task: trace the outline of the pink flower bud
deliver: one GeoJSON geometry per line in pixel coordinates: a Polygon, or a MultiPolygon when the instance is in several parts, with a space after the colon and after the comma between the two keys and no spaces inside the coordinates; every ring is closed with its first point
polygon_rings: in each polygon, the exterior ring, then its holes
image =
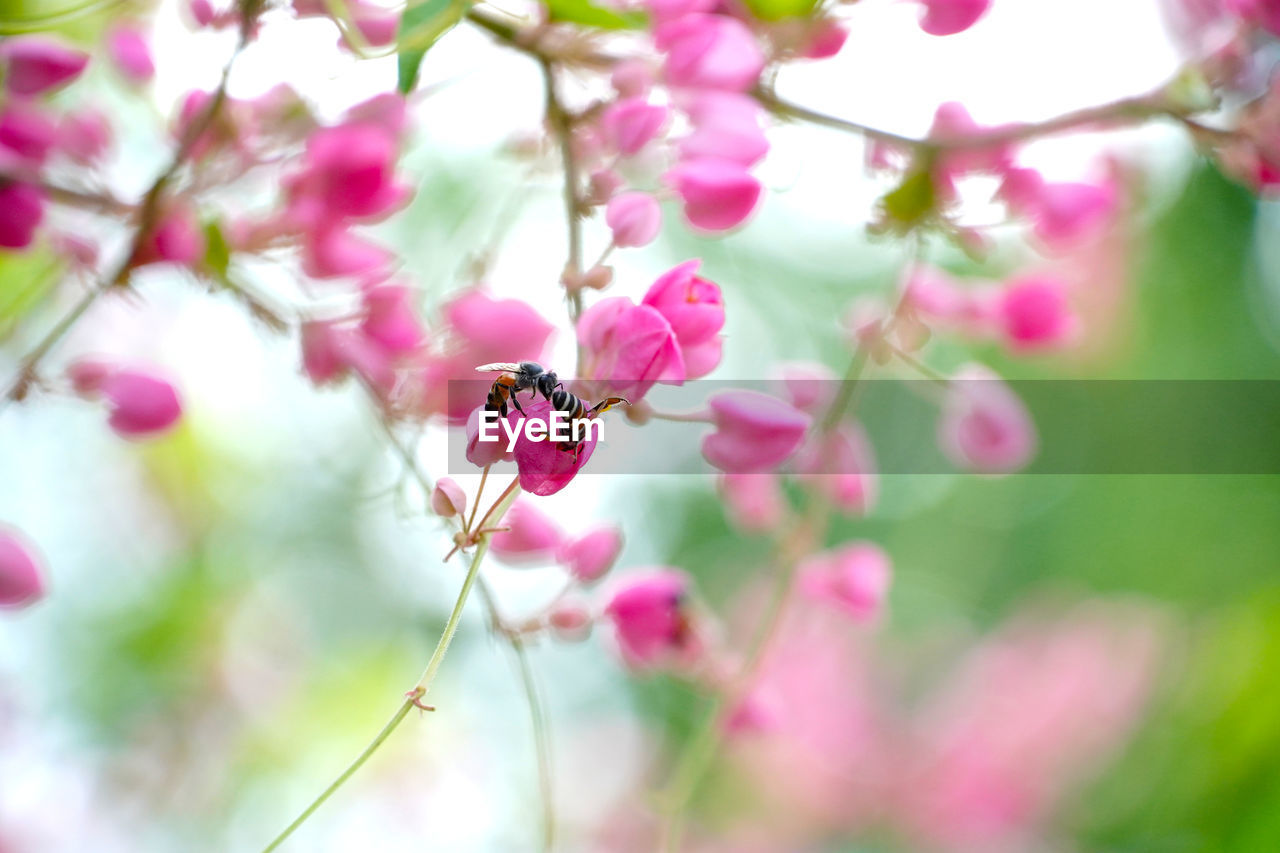
{"type": "Polygon", "coordinates": [[[583,640],[590,634],[593,618],[591,611],[583,602],[571,598],[567,598],[556,602],[547,615],[547,623],[557,638],[563,641],[574,642],[583,640]]]}
{"type": "Polygon", "coordinates": [[[680,159],[688,161],[706,158],[727,160],[748,168],[763,158],[769,149],[769,143],[761,126],[763,110],[753,98],[743,94],[713,91],[703,91],[682,101],[694,131],[679,142],[680,159]]]}
{"type": "Polygon", "coordinates": [[[775,529],[783,520],[787,506],[779,478],[773,474],[723,474],[720,480],[720,492],[728,518],[737,527],[748,532],[765,532],[775,529]]]}
{"type": "Polygon", "coordinates": [[[22,607],[32,604],[44,595],[43,572],[34,547],[18,531],[0,525],[0,607],[22,607]]]}
{"type": "Polygon", "coordinates": [[[589,583],[600,579],[615,564],[623,545],[622,532],[616,526],[601,526],[581,536],[563,543],[557,555],[557,562],[564,566],[571,576],[582,583],[589,583]]]}
{"type": "Polygon", "coordinates": [[[658,49],[666,53],[664,76],[670,86],[745,92],[755,85],[765,64],[765,57],[749,28],[737,19],[721,15],[693,13],[659,25],[655,40],[658,49]]]}
{"type": "Polygon", "coordinates": [[[1049,249],[1064,250],[1099,233],[1111,220],[1118,207],[1118,190],[1112,182],[1100,184],[1078,183],[1048,183],[1033,169],[1011,169],[1006,175],[999,194],[1013,212],[1031,219],[1035,234],[1049,249]]]}
{"type": "Polygon", "coordinates": [[[88,54],[68,47],[59,41],[40,35],[19,35],[5,38],[0,45],[0,65],[4,70],[4,82],[8,91],[16,95],[28,96],[42,94],[71,82],[82,73],[88,61],[88,54]]]}
{"type": "Polygon", "coordinates": [[[194,21],[198,27],[206,27],[213,23],[215,19],[215,11],[213,6],[211,0],[190,0],[188,7],[194,21]]]}
{"type": "Polygon", "coordinates": [[[350,277],[373,274],[387,268],[391,263],[393,257],[389,250],[363,239],[341,224],[333,223],[304,234],[302,265],[303,271],[309,276],[320,279],[350,277]]]}
{"type": "Polygon", "coordinates": [[[405,354],[413,352],[420,348],[424,339],[424,334],[413,305],[412,292],[406,287],[399,285],[384,285],[366,289],[363,295],[365,316],[360,328],[363,334],[391,354],[405,354]]]}
{"type": "Polygon", "coordinates": [[[0,154],[6,149],[32,166],[41,166],[58,140],[57,125],[43,112],[30,103],[15,101],[5,105],[0,115],[0,154]]]}
{"type": "Polygon", "coordinates": [[[701,651],[701,643],[692,628],[687,610],[688,577],[677,569],[659,568],[634,572],[619,583],[604,610],[605,616],[613,623],[619,650],[624,660],[629,666],[639,669],[650,669],[673,664],[687,663],[701,651]]]}
{"type": "Polygon", "coordinates": [[[998,310],[1005,337],[1014,349],[1027,350],[1059,346],[1068,342],[1076,331],[1077,325],[1067,298],[1065,282],[1052,278],[1029,276],[1010,281],[1000,294],[998,310]]]}
{"type": "Polygon", "coordinates": [[[579,341],[587,358],[586,376],[603,384],[615,393],[635,403],[658,381],[678,383],[684,380],[686,373],[681,349],[669,322],[658,310],[646,305],[637,306],[624,296],[598,301],[581,316],[577,327],[579,341]]]}
{"type": "Polygon", "coordinates": [[[641,96],[649,91],[653,83],[653,73],[646,61],[639,59],[627,59],[619,62],[614,65],[610,78],[611,84],[621,97],[626,98],[641,96]]]}
{"type": "Polygon", "coordinates": [[[123,438],[138,439],[151,437],[172,427],[181,415],[181,404],[174,388],[169,382],[145,372],[129,369],[120,369],[101,381],[100,390],[112,409],[108,424],[123,438]]]}
{"type": "Polygon", "coordinates": [[[399,153],[397,134],[373,122],[357,121],[318,130],[308,138],[301,171],[286,180],[291,216],[301,224],[341,217],[370,221],[382,218],[403,206],[411,195],[410,189],[395,182],[394,170],[399,153]]]}
{"type": "Polygon", "coordinates": [[[92,397],[98,394],[104,381],[116,371],[116,366],[108,361],[90,358],[76,360],[65,371],[76,393],[84,397],[92,397]]]}
{"type": "Polygon", "coordinates": [[[817,60],[833,57],[837,55],[847,40],[849,33],[843,22],[827,18],[820,20],[814,27],[809,36],[809,43],[804,53],[805,58],[817,60]]]}
{"type": "MultiPolygon", "coordinates": [[[[683,353],[707,343],[717,337],[725,322],[725,311],[721,290],[715,283],[696,276],[701,260],[693,259],[676,266],[657,278],[645,294],[642,303],[655,309],[667,320],[683,353]]],[[[695,378],[709,372],[719,360],[717,351],[715,364],[697,366],[705,369],[691,370],[686,357],[686,378],[695,378]]]]}
{"type": "Polygon", "coordinates": [[[878,546],[871,543],[857,543],[809,558],[800,567],[799,587],[808,597],[835,605],[860,622],[868,620],[880,612],[891,581],[892,571],[890,557],[878,546]]]}
{"type": "Polygon", "coordinates": [[[617,173],[610,169],[598,169],[590,176],[588,192],[588,201],[592,204],[605,204],[623,184],[623,179],[617,173]]]}
{"type": "Polygon", "coordinates": [[[105,116],[94,108],[86,108],[65,114],[58,128],[57,146],[68,157],[78,163],[87,165],[96,162],[105,154],[111,143],[111,128],[105,116]]]}
{"type": "Polygon", "coordinates": [[[304,371],[313,383],[321,385],[337,379],[346,373],[348,366],[344,353],[344,339],[351,333],[328,321],[312,321],[301,324],[301,345],[304,371]]]}
{"type": "Polygon", "coordinates": [[[139,29],[130,24],[122,24],[112,28],[107,37],[107,49],[112,59],[124,75],[134,82],[145,83],[155,76],[155,68],[148,44],[139,29]]]}
{"type": "Polygon", "coordinates": [[[665,105],[648,103],[644,97],[631,97],[618,101],[606,109],[601,119],[601,128],[610,145],[623,155],[634,155],[660,132],[667,120],[668,110],[665,105]]]}
{"type": "Polygon", "coordinates": [[[779,399],[756,391],[738,390],[718,393],[709,398],[708,402],[716,430],[702,439],[702,453],[709,463],[726,472],[741,473],[763,472],[775,468],[792,455],[803,439],[811,421],[809,416],[779,399]]]}
{"type": "Polygon", "coordinates": [[[694,228],[709,232],[727,231],[743,223],[755,209],[761,193],[761,185],[744,167],[731,161],[711,158],[702,158],[683,162],[665,174],[665,180],[673,186],[682,199],[685,218],[694,228]]]}
{"type": "Polygon", "coordinates": [[[979,365],[970,365],[953,376],[943,407],[938,429],[939,444],[944,454],[957,466],[980,473],[999,474],[1008,473],[1024,467],[1034,455],[1037,443],[1034,426],[1021,400],[991,371],[979,365]]]}
{"type": "Polygon", "coordinates": [[[791,405],[812,415],[823,412],[834,397],[838,380],[834,373],[824,364],[812,362],[786,362],[778,366],[777,373],[791,405]]]}
{"type": "Polygon", "coordinates": [[[848,514],[865,515],[874,505],[877,495],[876,464],[871,444],[862,428],[857,425],[846,424],[823,435],[814,437],[797,452],[794,466],[801,481],[829,499],[834,507],[848,514]]]}
{"type": "Polygon", "coordinates": [[[937,36],[952,35],[968,29],[984,15],[991,4],[991,0],[920,0],[925,9],[920,21],[920,26],[926,33],[937,36]]]}
{"type": "Polygon", "coordinates": [[[202,259],[205,251],[205,238],[193,210],[184,203],[173,207],[164,213],[147,238],[140,245],[133,261],[134,265],[141,266],[152,263],[170,262],[186,266],[193,266],[202,259]]]}
{"type": "Polygon", "coordinates": [[[449,518],[466,514],[467,499],[465,493],[459,485],[452,479],[446,477],[441,479],[435,484],[430,497],[430,504],[433,512],[443,518],[449,518]]]}
{"type": "Polygon", "coordinates": [[[565,538],[563,531],[555,521],[536,507],[531,500],[521,499],[515,502],[501,521],[501,525],[510,529],[493,535],[490,546],[495,555],[512,564],[548,563],[553,561],[565,538]]]}
{"type": "Polygon", "coordinates": [[[28,247],[33,241],[36,230],[43,218],[44,206],[44,196],[41,190],[32,185],[18,182],[8,182],[0,180],[0,247],[11,249],[22,249],[28,247]]]}
{"type": "MultiPolygon", "coordinates": [[[[503,440],[500,432],[500,439],[496,441],[479,441],[479,425],[480,417],[485,407],[481,405],[472,411],[466,423],[467,446],[466,453],[467,460],[481,468],[503,461],[507,461],[513,458],[513,454],[507,451],[507,441],[503,440]]],[[[497,429],[502,430],[500,424],[497,429]]]]}
{"type": "Polygon", "coordinates": [[[648,193],[633,191],[619,194],[610,200],[606,209],[606,222],[612,231],[614,244],[621,247],[637,247],[646,245],[655,239],[661,226],[661,209],[655,198],[648,193]]]}

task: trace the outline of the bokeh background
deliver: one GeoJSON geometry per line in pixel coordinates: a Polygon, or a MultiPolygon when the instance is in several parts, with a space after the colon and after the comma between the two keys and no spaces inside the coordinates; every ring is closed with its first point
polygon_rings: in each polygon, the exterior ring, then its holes
{"type": "MultiPolygon", "coordinates": [[[[109,352],[165,363],[180,379],[189,412],[177,433],[145,446],[119,442],[90,405],[52,394],[0,413],[0,517],[38,541],[50,569],[50,595],[30,610],[0,613],[0,850],[258,850],[358,752],[391,712],[431,651],[461,578],[461,564],[440,562],[450,543],[390,452],[358,388],[315,392],[300,374],[295,344],[266,334],[229,301],[199,292],[182,273],[160,270],[139,279],[139,299],[101,305],[59,353],[109,352]]],[[[896,573],[888,611],[875,627],[820,637],[830,689],[807,694],[777,676],[786,725],[774,749],[732,745],[695,803],[693,843],[714,835],[707,849],[903,850],[923,843],[868,811],[859,781],[882,778],[871,717],[912,718],[942,686],[963,680],[985,648],[1084,624],[1083,637],[1140,628],[1144,651],[1133,665],[1084,679],[1065,707],[1090,711],[1130,689],[1142,696],[1104,720],[1115,733],[1060,776],[1032,835],[972,849],[1131,851],[1264,851],[1280,849],[1280,483],[1270,476],[1016,476],[995,478],[884,476],[875,513],[837,525],[830,542],[870,538],[892,555],[896,573]]],[[[949,343],[930,354],[942,370],[976,357],[1017,378],[1280,379],[1280,213],[1222,176],[1166,127],[1035,144],[1026,160],[1057,176],[1086,174],[1106,151],[1131,175],[1134,211],[1104,274],[1095,269],[1104,330],[1079,352],[1027,360],[949,343]]],[[[1148,90],[1171,76],[1180,60],[1154,1],[999,3],[982,26],[947,41],[920,36],[905,5],[868,1],[842,55],[779,81],[791,99],[893,131],[922,133],[940,101],[962,99],[981,123],[1038,118],[1148,90]]],[[[572,361],[555,282],[563,254],[555,164],[526,152],[542,112],[536,68],[461,27],[427,56],[408,166],[419,188],[413,207],[382,227],[430,313],[446,294],[481,277],[497,293],[521,295],[561,325],[556,351],[572,361]]],[[[654,247],[615,257],[618,293],[639,296],[655,273],[693,255],[725,290],[728,340],[718,378],[755,378],[783,359],[847,363],[847,340],[834,321],[860,296],[891,291],[906,247],[865,237],[862,229],[880,185],[863,173],[863,149],[853,138],[791,125],[778,129],[764,173],[771,195],[749,227],[721,241],[699,241],[672,222],[654,247]]],[[[432,695],[438,712],[406,723],[366,768],[300,832],[294,850],[367,850],[414,844],[445,851],[537,849],[539,811],[532,733],[511,658],[473,603],[432,695]]],[[[547,706],[562,849],[641,849],[647,799],[700,714],[702,697],[675,679],[627,675],[602,630],[580,644],[538,642],[530,654],[547,706]]],[[[628,540],[621,567],[673,564],[693,574],[707,604],[739,631],[769,570],[761,543],[727,526],[712,477],[585,477],[541,505],[576,530],[599,518],[622,524],[628,540]]],[[[142,93],[97,70],[88,91],[122,120],[108,183],[126,195],[145,187],[162,161],[165,117],[183,91],[215,82],[228,39],[189,31],[177,6],[107,8],[58,25],[68,36],[89,40],[116,15],[135,13],[152,19],[158,80],[142,93]]],[[[232,78],[232,95],[248,97],[288,80],[328,116],[394,82],[394,59],[358,60],[338,53],[331,22],[271,20],[232,78]]],[[[47,252],[0,258],[0,364],[6,372],[58,313],[59,259],[47,252]]],[[[558,569],[511,569],[485,567],[505,613],[531,612],[560,587],[558,569]]],[[[938,244],[929,259],[957,271],[1001,275],[1025,256],[1011,233],[983,268],[938,244]]],[[[994,728],[1032,710],[1056,679],[1032,685],[990,682],[1013,706],[989,712],[994,728]]],[[[1045,740],[1072,743],[1070,726],[1051,714],[1027,738],[1028,768],[1045,740]]],[[[1095,664],[1045,655],[1043,669],[1067,678],[1095,664]]],[[[440,473],[443,433],[422,435],[423,461],[440,473]]],[[[53,7],[5,0],[0,17],[18,21],[53,7]]],[[[244,270],[269,288],[277,271],[244,270]]],[[[605,241],[593,223],[587,254],[605,241]]]]}

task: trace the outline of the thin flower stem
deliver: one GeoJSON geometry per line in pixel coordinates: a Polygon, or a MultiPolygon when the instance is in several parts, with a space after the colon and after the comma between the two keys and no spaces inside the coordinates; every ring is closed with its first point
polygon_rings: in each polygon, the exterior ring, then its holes
{"type": "Polygon", "coordinates": [[[491,468],[491,465],[486,465],[483,469],[481,477],[473,503],[469,517],[463,526],[463,533],[468,533],[472,530],[479,504],[484,491],[491,468]]]}
{"type": "MultiPolygon", "coordinates": [[[[428,693],[456,634],[466,602],[478,576],[480,566],[488,550],[489,536],[481,536],[452,610],[434,651],[423,672],[394,715],[359,756],[282,832],[264,848],[263,853],[270,853],[280,846],[346,782],[360,769],[397,728],[412,708],[416,707],[428,693]]],[[[519,492],[517,480],[487,512],[485,518],[492,516],[500,520],[519,492]]]]}
{"type": "Polygon", "coordinates": [[[556,138],[561,155],[564,178],[563,190],[568,236],[568,257],[565,270],[566,288],[570,309],[571,319],[575,324],[582,311],[582,297],[577,285],[583,269],[583,243],[581,223],[581,204],[578,193],[579,181],[579,171],[572,143],[572,120],[559,98],[556,88],[555,66],[549,58],[540,55],[538,59],[544,78],[546,120],[556,138]]]}

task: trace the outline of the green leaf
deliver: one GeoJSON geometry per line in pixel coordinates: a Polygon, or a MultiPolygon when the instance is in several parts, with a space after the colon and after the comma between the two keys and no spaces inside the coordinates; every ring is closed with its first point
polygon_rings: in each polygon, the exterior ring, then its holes
{"type": "Polygon", "coordinates": [[[884,196],[881,202],[886,213],[895,225],[912,226],[926,218],[934,209],[936,200],[935,186],[929,169],[923,168],[909,173],[899,186],[884,196]]]}
{"type": "Polygon", "coordinates": [[[421,64],[426,52],[446,33],[460,22],[471,4],[470,0],[425,0],[407,7],[401,18],[398,35],[398,92],[407,95],[415,88],[421,64]]]}
{"type": "Polygon", "coordinates": [[[218,222],[209,220],[204,226],[204,231],[206,246],[204,265],[218,281],[223,282],[227,281],[231,255],[231,249],[218,222]]]}
{"type": "Polygon", "coordinates": [[[567,22],[607,30],[641,29],[647,24],[647,15],[635,12],[620,12],[594,4],[589,0],[544,0],[551,21],[567,22]]]}
{"type": "Polygon", "coordinates": [[[7,338],[28,314],[36,308],[51,291],[62,266],[47,248],[42,248],[20,253],[0,252],[0,340],[7,338]]]}
{"type": "Polygon", "coordinates": [[[767,21],[775,21],[787,18],[801,18],[810,16],[818,5],[816,0],[745,0],[747,6],[757,18],[767,21]]]}

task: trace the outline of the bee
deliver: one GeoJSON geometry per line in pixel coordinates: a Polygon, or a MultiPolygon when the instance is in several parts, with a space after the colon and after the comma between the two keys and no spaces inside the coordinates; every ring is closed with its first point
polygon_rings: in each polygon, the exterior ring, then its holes
{"type": "MultiPolygon", "coordinates": [[[[573,438],[575,434],[574,425],[581,421],[588,421],[619,404],[630,405],[624,397],[609,397],[588,408],[585,402],[575,395],[561,388],[556,388],[549,397],[552,409],[565,413],[569,418],[570,441],[559,442],[558,449],[576,454],[580,451],[581,441],[573,438]]],[[[584,426],[583,433],[588,432],[584,426]]]]}
{"type": "Polygon", "coordinates": [[[494,382],[489,392],[485,410],[499,412],[500,416],[505,417],[508,410],[508,400],[522,416],[523,410],[516,395],[520,390],[531,390],[530,400],[540,394],[550,401],[554,393],[561,385],[554,371],[546,371],[540,364],[530,361],[517,363],[493,363],[475,367],[476,372],[502,372],[494,382]]]}

